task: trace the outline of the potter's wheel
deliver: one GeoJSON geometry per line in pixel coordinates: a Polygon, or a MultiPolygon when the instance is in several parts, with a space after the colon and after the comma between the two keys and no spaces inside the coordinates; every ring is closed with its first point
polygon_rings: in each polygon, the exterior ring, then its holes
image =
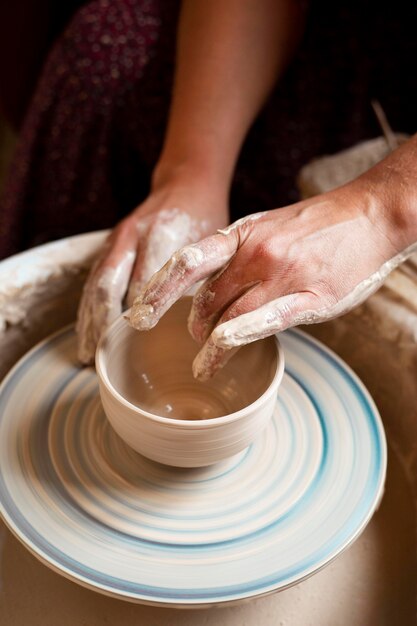
{"type": "Polygon", "coordinates": [[[286,358],[286,370],[271,426],[245,452],[217,466],[192,470],[176,470],[148,461],[127,447],[110,428],[101,407],[95,373],[90,369],[78,369],[75,354],[75,334],[67,328],[33,349],[9,374],[0,389],[0,511],[11,530],[41,560],[60,573],[95,590],[129,600],[160,605],[191,606],[218,604],[261,595],[290,586],[321,568],[350,544],[365,527],[381,497],[386,469],[386,444],[380,420],[371,398],[352,372],[332,353],[303,333],[290,331],[280,335],[286,358]]]}

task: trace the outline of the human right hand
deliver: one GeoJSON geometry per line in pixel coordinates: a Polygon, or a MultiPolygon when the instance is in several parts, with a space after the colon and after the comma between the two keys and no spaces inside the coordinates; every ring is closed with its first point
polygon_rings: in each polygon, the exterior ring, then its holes
{"type": "Polygon", "coordinates": [[[280,209],[247,217],[196,244],[187,246],[178,251],[141,291],[130,312],[130,324],[139,331],[152,328],[171,305],[197,281],[207,279],[195,295],[189,320],[189,330],[202,347],[193,364],[194,375],[201,380],[209,378],[223,365],[237,347],[296,325],[324,321],[345,313],[364,300],[379,287],[390,272],[417,248],[417,175],[417,136],[405,148],[401,148],[383,163],[349,184],[317,197],[280,209]]]}

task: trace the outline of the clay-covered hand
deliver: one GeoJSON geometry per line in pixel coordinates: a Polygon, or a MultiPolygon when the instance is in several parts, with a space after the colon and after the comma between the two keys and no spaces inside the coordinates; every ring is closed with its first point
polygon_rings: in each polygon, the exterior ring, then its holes
{"type": "Polygon", "coordinates": [[[97,343],[103,330],[121,313],[123,300],[127,295],[127,305],[131,304],[143,285],[170,257],[178,248],[196,241],[214,232],[228,223],[228,213],[225,199],[214,193],[191,182],[186,184],[182,181],[174,184],[165,184],[155,191],[111,232],[86,282],[78,312],[77,326],[78,342],[78,357],[83,364],[93,363],[97,343]]]}
{"type": "Polygon", "coordinates": [[[409,254],[412,248],[402,229],[394,223],[393,215],[386,210],[387,197],[374,194],[373,185],[364,177],[326,194],[271,212],[249,216],[194,245],[183,247],[150,281],[135,300],[130,313],[130,323],[137,329],[152,328],[168,308],[195,282],[207,278],[194,297],[188,327],[193,337],[203,345],[193,364],[194,375],[201,379],[208,379],[223,365],[237,347],[296,325],[324,321],[346,312],[369,296],[382,282],[389,272],[409,254]]]}

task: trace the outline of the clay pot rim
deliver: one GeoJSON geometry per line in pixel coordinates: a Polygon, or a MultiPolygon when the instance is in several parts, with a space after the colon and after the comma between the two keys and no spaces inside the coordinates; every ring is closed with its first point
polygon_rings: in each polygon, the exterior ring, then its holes
{"type": "Polygon", "coordinates": [[[119,403],[125,407],[136,413],[138,417],[144,417],[150,421],[173,426],[183,429],[203,429],[212,428],[233,422],[245,417],[249,413],[253,413],[261,405],[267,401],[272,394],[276,394],[283,377],[285,365],[284,353],[277,335],[271,335],[277,352],[276,370],[272,379],[265,391],[253,402],[234,412],[226,415],[213,418],[194,420],[185,420],[157,415],[135,405],[124,398],[113,386],[108,376],[105,360],[105,356],[104,343],[109,332],[116,326],[120,325],[121,323],[128,324],[124,313],[112,323],[101,337],[98,344],[95,357],[95,363],[96,371],[100,381],[113,398],[119,403]]]}

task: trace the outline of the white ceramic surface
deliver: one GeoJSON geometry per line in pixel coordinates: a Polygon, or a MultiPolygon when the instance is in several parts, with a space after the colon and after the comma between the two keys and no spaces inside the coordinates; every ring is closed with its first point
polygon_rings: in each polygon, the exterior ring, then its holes
{"type": "Polygon", "coordinates": [[[263,435],[246,451],[224,463],[207,468],[187,470],[164,467],[141,457],[122,442],[110,427],[102,411],[94,371],[77,366],[74,333],[69,329],[57,334],[31,351],[11,372],[0,389],[0,513],[17,537],[42,561],[73,580],[107,594],[144,603],[177,606],[217,605],[260,596],[292,585],[322,568],[345,549],[363,530],[381,497],[386,469],[386,447],[379,416],[365,388],[334,354],[302,333],[291,331],[282,336],[287,366],[273,418],[263,435]]]}
{"type": "Polygon", "coordinates": [[[99,344],[96,357],[96,366],[104,410],[114,429],[126,443],[145,456],[159,462],[179,467],[196,467],[210,465],[239,453],[261,435],[271,418],[284,369],[284,358],[277,339],[273,337],[246,346],[235,354],[225,367],[218,372],[212,380],[202,383],[192,377],[192,362],[199,349],[187,331],[187,320],[192,298],[183,298],[173,305],[154,329],[144,332],[133,330],[122,316],[112,324],[99,344]]]}

